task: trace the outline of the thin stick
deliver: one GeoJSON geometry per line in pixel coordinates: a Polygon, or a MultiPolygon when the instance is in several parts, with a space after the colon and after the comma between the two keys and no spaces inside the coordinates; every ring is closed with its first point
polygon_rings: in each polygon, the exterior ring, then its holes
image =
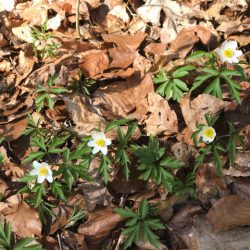
{"type": "Polygon", "coordinates": [[[76,9],[76,25],[77,35],[80,40],[81,41],[82,41],[82,37],[80,31],[79,19],[80,17],[79,18],[80,14],[79,16],[80,6],[80,0],[77,0],[76,9]]]}

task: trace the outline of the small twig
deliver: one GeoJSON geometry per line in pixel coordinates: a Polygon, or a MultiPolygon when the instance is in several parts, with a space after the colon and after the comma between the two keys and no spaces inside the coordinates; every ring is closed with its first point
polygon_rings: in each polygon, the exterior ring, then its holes
{"type": "Polygon", "coordinates": [[[81,41],[82,41],[82,37],[80,31],[79,19],[80,17],[79,18],[80,14],[79,16],[80,8],[80,0],[77,0],[76,9],[76,27],[77,35],[80,40],[81,41]]]}
{"type": "Polygon", "coordinates": [[[61,240],[59,234],[57,234],[58,242],[60,250],[62,250],[61,240]]]}

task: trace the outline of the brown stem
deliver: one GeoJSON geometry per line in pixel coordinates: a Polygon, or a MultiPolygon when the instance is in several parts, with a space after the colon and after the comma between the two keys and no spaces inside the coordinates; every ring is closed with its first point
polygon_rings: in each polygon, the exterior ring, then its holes
{"type": "Polygon", "coordinates": [[[81,41],[82,41],[82,37],[80,31],[79,18],[80,4],[80,0],[77,0],[76,9],[76,25],[77,35],[80,40],[81,41]]]}

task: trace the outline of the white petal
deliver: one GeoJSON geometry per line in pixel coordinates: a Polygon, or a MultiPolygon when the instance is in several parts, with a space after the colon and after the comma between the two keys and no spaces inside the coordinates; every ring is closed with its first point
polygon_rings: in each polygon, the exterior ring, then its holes
{"type": "Polygon", "coordinates": [[[92,134],[92,137],[94,140],[105,137],[105,134],[102,132],[96,132],[92,134]]]}
{"type": "Polygon", "coordinates": [[[41,164],[39,162],[35,161],[33,161],[33,165],[35,169],[36,167],[36,169],[40,167],[41,164]]]}
{"type": "Polygon", "coordinates": [[[30,175],[35,176],[33,175],[38,175],[38,173],[39,169],[37,168],[34,169],[30,171],[30,175]]]}
{"type": "Polygon", "coordinates": [[[228,41],[226,46],[228,47],[226,48],[229,48],[233,50],[236,50],[237,46],[237,42],[235,41],[228,41]]]}
{"type": "Polygon", "coordinates": [[[240,50],[235,50],[234,55],[237,57],[239,57],[243,55],[242,51],[240,50]]]}
{"type": "Polygon", "coordinates": [[[103,155],[107,155],[108,151],[107,147],[103,147],[102,146],[101,151],[103,155]]]}
{"type": "Polygon", "coordinates": [[[95,145],[95,140],[92,140],[90,141],[86,144],[90,147],[94,147],[96,144],[95,145]]]}
{"type": "Polygon", "coordinates": [[[47,169],[48,173],[48,175],[51,175],[52,177],[52,171],[50,167],[45,168],[47,169]]]}
{"type": "Polygon", "coordinates": [[[46,177],[47,176],[42,176],[38,175],[37,181],[39,184],[44,182],[44,181],[46,177]]]}
{"type": "Polygon", "coordinates": [[[92,151],[93,154],[95,154],[101,150],[101,148],[99,147],[94,147],[94,149],[92,151]]]}
{"type": "Polygon", "coordinates": [[[51,175],[47,175],[46,178],[49,183],[52,183],[53,181],[53,176],[51,175]]]}
{"type": "Polygon", "coordinates": [[[110,145],[111,144],[111,140],[107,138],[103,139],[105,140],[106,145],[110,145]]]}

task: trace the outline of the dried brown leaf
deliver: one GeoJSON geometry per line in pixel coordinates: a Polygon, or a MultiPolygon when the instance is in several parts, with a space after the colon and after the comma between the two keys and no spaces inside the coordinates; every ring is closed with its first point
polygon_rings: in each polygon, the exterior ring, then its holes
{"type": "Polygon", "coordinates": [[[13,195],[3,202],[0,202],[0,212],[4,217],[6,220],[12,224],[13,232],[14,232],[20,237],[29,237],[32,235],[41,236],[41,233],[42,225],[39,219],[39,217],[37,211],[29,206],[26,202],[22,201],[20,196],[16,195],[13,195]]]}
{"type": "Polygon", "coordinates": [[[129,117],[137,119],[138,121],[142,121],[145,118],[148,111],[148,105],[146,97],[148,93],[153,91],[153,85],[152,78],[151,74],[144,75],[139,71],[137,71],[127,78],[125,82],[116,82],[109,85],[103,88],[97,90],[94,95],[93,105],[100,108],[103,116],[109,119],[118,118],[127,118],[129,117]]]}
{"type": "Polygon", "coordinates": [[[101,242],[109,235],[112,230],[114,230],[117,225],[124,220],[121,216],[116,213],[111,209],[110,208],[106,208],[95,212],[96,213],[89,214],[89,217],[87,221],[79,227],[78,232],[79,233],[84,235],[85,237],[85,241],[89,249],[94,250],[99,250],[101,242]]]}
{"type": "Polygon", "coordinates": [[[137,34],[133,36],[129,35],[110,34],[102,34],[102,38],[103,38],[105,42],[111,43],[115,43],[117,46],[122,48],[126,51],[135,51],[140,45],[145,38],[146,36],[146,34],[141,32],[138,32],[137,34]]]}
{"type": "Polygon", "coordinates": [[[250,225],[250,202],[236,195],[230,195],[224,197],[213,204],[213,206],[209,211],[207,217],[208,215],[208,220],[214,229],[220,231],[218,230],[223,230],[234,227],[241,226],[250,225]]]}
{"type": "Polygon", "coordinates": [[[151,134],[155,136],[162,135],[167,137],[172,135],[178,132],[178,123],[176,113],[170,107],[167,100],[166,100],[156,93],[152,92],[148,94],[149,115],[145,122],[146,127],[145,128],[147,135],[151,134]]]}
{"type": "Polygon", "coordinates": [[[229,194],[229,190],[227,188],[226,184],[222,178],[216,174],[216,171],[214,167],[211,167],[206,164],[204,164],[199,167],[196,177],[196,182],[198,198],[204,203],[207,203],[213,200],[213,199],[217,199],[229,194]]]}
{"type": "Polygon", "coordinates": [[[189,128],[193,132],[197,130],[196,124],[206,124],[205,115],[206,113],[210,113],[213,116],[217,114],[225,107],[226,104],[227,103],[213,96],[206,94],[202,94],[197,97],[191,101],[190,100],[188,95],[181,99],[180,104],[183,116],[186,123],[189,128]]]}
{"type": "Polygon", "coordinates": [[[80,65],[80,68],[85,76],[90,78],[99,74],[102,74],[105,70],[109,68],[109,58],[106,51],[104,50],[93,50],[89,52],[82,58],[80,65]]]}
{"type": "Polygon", "coordinates": [[[76,125],[75,130],[76,131],[81,135],[89,135],[92,130],[98,128],[104,128],[105,126],[105,122],[103,118],[99,115],[97,113],[93,106],[91,105],[91,101],[88,97],[77,94],[72,94],[64,97],[64,100],[68,110],[69,114],[76,125]]]}

